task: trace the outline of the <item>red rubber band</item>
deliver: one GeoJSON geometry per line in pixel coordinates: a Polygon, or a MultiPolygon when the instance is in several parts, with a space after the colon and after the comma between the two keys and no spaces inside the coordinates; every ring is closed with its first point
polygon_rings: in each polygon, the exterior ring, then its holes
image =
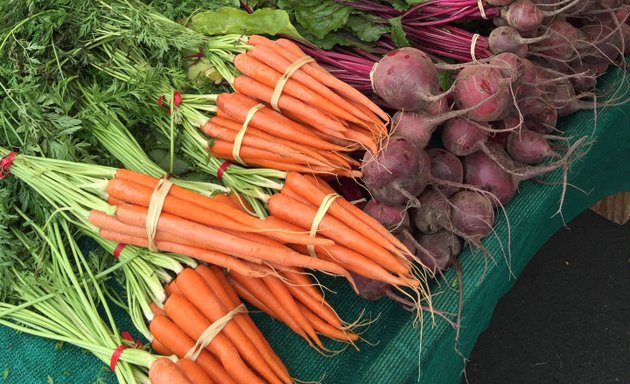
{"type": "Polygon", "coordinates": [[[128,244],[120,243],[119,243],[116,247],[113,252],[113,257],[117,259],[118,259],[122,251],[127,245],[128,244]]]}
{"type": "Polygon", "coordinates": [[[162,107],[163,103],[163,95],[160,95],[157,100],[157,103],[159,107],[162,107]]]}
{"type": "Polygon", "coordinates": [[[224,161],[220,166],[217,171],[217,177],[219,181],[222,181],[222,178],[224,173],[227,169],[227,168],[233,164],[228,161],[224,161]]]}
{"type": "Polygon", "coordinates": [[[121,333],[121,337],[126,340],[134,343],[137,348],[142,348],[143,346],[142,342],[138,340],[134,340],[130,333],[128,331],[124,331],[122,332],[121,333]]]}
{"type": "Polygon", "coordinates": [[[110,368],[114,371],[122,353],[124,350],[129,348],[128,346],[124,345],[120,345],[120,346],[116,348],[116,349],[112,355],[110,362],[110,368]]]}
{"type": "Polygon", "coordinates": [[[17,152],[12,151],[14,152],[11,152],[5,157],[0,160],[0,179],[3,179],[10,175],[9,170],[17,153],[17,152]]]}
{"type": "Polygon", "coordinates": [[[179,91],[175,90],[173,98],[174,104],[175,107],[179,107],[180,103],[181,104],[182,99],[182,95],[179,91]]]}

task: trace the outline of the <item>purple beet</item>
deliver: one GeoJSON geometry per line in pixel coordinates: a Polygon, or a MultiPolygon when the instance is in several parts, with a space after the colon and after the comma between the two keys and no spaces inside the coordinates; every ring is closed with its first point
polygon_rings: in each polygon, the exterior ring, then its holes
{"type": "MultiPolygon", "coordinates": [[[[443,149],[435,148],[427,151],[431,162],[431,175],[433,179],[444,180],[459,183],[463,183],[463,166],[459,158],[450,152],[443,149]]],[[[447,186],[439,185],[438,187],[445,196],[449,197],[455,193],[459,188],[451,186],[447,186]]]]}

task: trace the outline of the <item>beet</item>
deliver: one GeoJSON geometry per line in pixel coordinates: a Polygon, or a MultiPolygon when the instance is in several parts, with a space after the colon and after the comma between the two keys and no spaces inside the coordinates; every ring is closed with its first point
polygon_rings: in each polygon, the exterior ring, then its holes
{"type": "Polygon", "coordinates": [[[541,25],[544,19],[544,12],[529,0],[517,0],[508,7],[503,8],[500,15],[507,21],[509,25],[518,31],[534,31],[541,25]]]}
{"type": "Polygon", "coordinates": [[[350,271],[350,275],[351,275],[355,283],[359,296],[366,300],[375,301],[380,299],[386,296],[387,292],[390,288],[388,284],[368,278],[350,271]]]}
{"type": "Polygon", "coordinates": [[[507,151],[515,160],[529,164],[537,164],[550,157],[556,158],[560,157],[557,153],[552,150],[550,145],[546,138],[542,134],[525,129],[523,129],[518,132],[512,132],[508,139],[507,151]]]}
{"type": "MultiPolygon", "coordinates": [[[[479,151],[465,157],[463,162],[465,174],[464,181],[481,189],[490,192],[497,198],[499,203],[504,205],[511,200],[515,193],[518,184],[514,176],[508,173],[502,168],[491,158],[483,152],[479,151]]],[[[492,204],[497,204],[493,200],[492,204]]]]}
{"type": "Polygon", "coordinates": [[[405,208],[400,206],[392,206],[386,205],[376,200],[372,199],[364,207],[364,212],[375,219],[390,231],[394,231],[399,228],[408,228],[410,225],[410,221],[409,216],[405,208]]]}
{"type": "Polygon", "coordinates": [[[413,217],[414,223],[417,229],[426,234],[435,233],[441,229],[450,227],[449,221],[450,219],[450,205],[448,199],[440,192],[432,188],[427,188],[418,198],[420,204],[415,210],[413,217]]]}
{"type": "Polygon", "coordinates": [[[510,92],[505,80],[498,69],[485,65],[475,65],[463,68],[458,74],[455,81],[454,96],[455,102],[460,109],[465,109],[474,107],[474,110],[468,114],[469,118],[481,122],[487,122],[499,120],[505,115],[509,108],[511,99],[510,92]]]}
{"type": "Polygon", "coordinates": [[[474,239],[480,239],[490,234],[494,224],[495,216],[492,202],[488,197],[474,191],[462,190],[455,194],[451,199],[452,206],[451,213],[451,224],[460,232],[474,239]]]}
{"type": "MultiPolygon", "coordinates": [[[[427,151],[431,162],[431,175],[433,180],[444,180],[457,183],[462,183],[464,173],[462,164],[458,157],[446,150],[435,148],[427,151]]],[[[438,185],[437,187],[445,196],[449,197],[455,193],[459,188],[451,186],[438,185]]]]}
{"type": "Polygon", "coordinates": [[[432,234],[425,234],[418,237],[417,242],[422,248],[416,249],[416,253],[422,264],[435,274],[448,268],[453,265],[454,261],[461,251],[461,240],[454,234],[444,229],[432,234]]]}
{"type": "Polygon", "coordinates": [[[361,167],[364,182],[372,197],[388,205],[402,205],[413,199],[425,189],[430,173],[430,160],[426,152],[420,151],[404,138],[393,135],[389,140],[387,146],[381,149],[375,158],[370,154],[366,152],[361,167]]]}
{"type": "Polygon", "coordinates": [[[441,134],[442,142],[447,151],[457,156],[465,156],[481,150],[488,138],[488,132],[491,128],[487,125],[487,130],[483,130],[476,124],[461,118],[457,118],[449,121],[444,127],[441,134]]]}
{"type": "Polygon", "coordinates": [[[375,64],[370,74],[373,91],[394,109],[412,111],[423,109],[443,96],[439,96],[439,82],[437,70],[428,55],[419,49],[409,47],[405,47],[389,53],[375,64]]]}

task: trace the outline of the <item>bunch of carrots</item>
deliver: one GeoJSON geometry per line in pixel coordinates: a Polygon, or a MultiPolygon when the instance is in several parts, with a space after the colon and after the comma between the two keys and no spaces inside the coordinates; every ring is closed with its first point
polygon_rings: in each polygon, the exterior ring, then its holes
{"type": "Polygon", "coordinates": [[[149,325],[153,337],[151,344],[154,350],[163,355],[175,355],[191,368],[180,366],[183,372],[193,384],[210,382],[248,384],[261,383],[291,383],[292,380],[286,368],[255,324],[246,312],[236,292],[228,282],[222,270],[216,267],[201,265],[194,269],[186,267],[166,288],[169,295],[161,310],[157,305],[153,306],[155,316],[149,325]],[[205,376],[212,381],[198,379],[205,376]]]}
{"type": "Polygon", "coordinates": [[[271,40],[253,34],[247,42],[253,47],[247,52],[236,56],[234,64],[242,74],[234,79],[232,86],[238,93],[220,95],[217,99],[218,112],[201,129],[215,140],[211,148],[212,155],[246,164],[267,167],[287,171],[348,176],[360,176],[360,171],[351,169],[359,163],[342,153],[360,149],[376,153],[379,144],[387,135],[388,115],[369,99],[347,84],[339,80],[316,63],[294,43],[285,39],[271,40]]]}

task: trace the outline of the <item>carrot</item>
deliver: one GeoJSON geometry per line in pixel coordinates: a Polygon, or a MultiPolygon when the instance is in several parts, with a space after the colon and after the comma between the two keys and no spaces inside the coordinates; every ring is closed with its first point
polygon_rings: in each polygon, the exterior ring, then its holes
{"type": "MultiPolygon", "coordinates": [[[[173,322],[165,316],[159,314],[151,322],[149,326],[152,335],[176,355],[181,359],[195,345],[195,341],[185,333],[173,322]]],[[[208,351],[203,350],[195,361],[213,381],[222,384],[234,384],[236,383],[232,377],[220,363],[208,351]]]]}
{"type": "MultiPolygon", "coordinates": [[[[222,317],[229,311],[217,297],[202,277],[194,269],[186,268],[178,275],[177,279],[178,285],[184,296],[211,322],[215,322],[222,317]]],[[[273,383],[282,381],[271,371],[269,366],[239,327],[233,320],[226,324],[222,331],[237,349],[246,362],[265,379],[273,383]]]]}
{"type": "MultiPolygon", "coordinates": [[[[205,209],[196,204],[184,200],[174,196],[169,193],[164,202],[163,211],[213,227],[231,229],[242,231],[253,231],[254,229],[243,225],[220,213],[214,212],[212,214],[205,209]]],[[[109,181],[106,188],[108,193],[116,198],[131,204],[147,207],[149,206],[153,189],[134,182],[115,178],[109,181]]]]}
{"type": "Polygon", "coordinates": [[[317,345],[321,348],[325,348],[309,322],[304,316],[297,305],[287,286],[279,279],[275,276],[267,276],[262,279],[272,293],[283,306],[285,310],[298,324],[310,338],[317,345]]]}
{"type": "Polygon", "coordinates": [[[113,205],[119,205],[124,203],[124,201],[117,199],[111,196],[108,196],[106,201],[107,201],[108,204],[113,205]]]}
{"type": "MultiPolygon", "coordinates": [[[[290,77],[286,82],[282,91],[283,94],[289,95],[299,100],[322,110],[335,117],[360,124],[363,122],[350,113],[339,106],[332,103],[331,100],[318,94],[290,77]]],[[[243,74],[255,80],[268,87],[275,88],[283,73],[278,72],[248,53],[236,55],[234,62],[237,69],[243,74]]]]}
{"type": "MultiPolygon", "coordinates": [[[[399,242],[389,231],[379,224],[379,229],[375,231],[374,226],[366,224],[363,220],[357,220],[356,214],[363,216],[364,212],[348,202],[342,198],[337,198],[328,209],[328,213],[353,229],[376,242],[384,248],[392,252],[400,254],[400,250],[395,244],[399,242]],[[391,239],[396,239],[396,243],[391,239]]],[[[315,206],[319,206],[326,195],[334,191],[322,181],[316,181],[312,178],[306,177],[294,172],[287,174],[285,181],[286,187],[298,194],[315,206]]]]}
{"type": "Polygon", "coordinates": [[[176,294],[181,295],[181,291],[180,291],[178,286],[176,280],[172,280],[168,285],[168,287],[169,295],[173,295],[176,294]]]}
{"type": "MultiPolygon", "coordinates": [[[[338,155],[336,152],[323,151],[319,152],[313,149],[308,145],[298,143],[271,135],[256,128],[252,129],[248,129],[247,134],[257,137],[266,141],[280,144],[296,150],[314,158],[325,162],[331,160],[329,154],[338,155]]],[[[243,127],[237,121],[233,120],[229,117],[217,117],[215,116],[208,121],[216,126],[238,132],[243,127]]],[[[202,128],[207,135],[212,136],[211,127],[206,123],[202,128]]],[[[347,161],[343,163],[343,165],[351,165],[347,161]]],[[[336,157],[332,157],[332,159],[336,159],[336,157]]]]}
{"type": "MultiPolygon", "coordinates": [[[[281,360],[276,354],[262,333],[248,315],[239,315],[233,319],[247,335],[277,375],[282,378],[290,378],[288,371],[281,360]]],[[[229,283],[222,270],[214,266],[210,267],[200,265],[195,269],[211,288],[224,305],[228,308],[234,308],[242,303],[233,286],[229,283]]]]}
{"type": "Polygon", "coordinates": [[[156,360],[151,366],[149,372],[149,379],[152,384],[170,384],[175,383],[188,384],[192,384],[183,372],[174,362],[167,358],[163,357],[156,360]]]}
{"type": "MultiPolygon", "coordinates": [[[[369,238],[362,235],[332,216],[328,214],[323,217],[318,227],[318,233],[326,236],[334,240],[338,245],[343,245],[360,253],[371,259],[391,271],[405,275],[409,273],[409,265],[404,263],[389,252],[375,243],[369,238]]],[[[284,220],[291,222],[303,228],[310,228],[317,213],[317,208],[304,204],[280,194],[276,194],[269,199],[268,204],[269,209],[272,215],[277,216],[284,220]]]]}
{"type": "MultiPolygon", "coordinates": [[[[353,114],[362,120],[370,120],[370,116],[355,107],[348,101],[331,90],[325,85],[315,79],[302,70],[297,70],[291,78],[307,87],[321,96],[335,103],[348,112],[353,114]]],[[[270,46],[266,45],[256,45],[247,53],[280,73],[284,73],[286,69],[292,62],[276,52],[273,43],[270,46]]]]}
{"type": "MultiPolygon", "coordinates": [[[[245,213],[242,209],[237,208],[233,208],[229,205],[218,201],[213,198],[204,196],[186,189],[173,185],[170,190],[167,200],[171,197],[179,199],[174,201],[179,203],[183,200],[190,203],[194,203],[201,208],[211,211],[200,212],[196,207],[192,209],[196,212],[191,212],[181,209],[182,205],[178,207],[164,206],[163,211],[169,213],[194,221],[195,218],[201,221],[207,221],[201,216],[206,215],[214,216],[218,215],[227,216],[238,223],[243,225],[239,228],[234,228],[243,233],[243,227],[247,227],[254,228],[258,231],[265,230],[265,234],[281,242],[289,242],[322,245],[332,244],[330,240],[318,238],[313,238],[303,234],[294,234],[290,233],[273,231],[274,228],[264,221],[245,213]]],[[[143,175],[135,180],[132,179],[133,173],[127,172],[122,172],[119,170],[115,179],[127,181],[126,186],[135,190],[141,196],[135,196],[137,201],[141,202],[141,206],[148,207],[151,195],[153,190],[158,183],[158,179],[143,175]],[[145,187],[145,189],[139,190],[138,185],[145,187]]],[[[117,195],[124,196],[130,192],[124,189],[114,191],[117,195]]],[[[122,188],[124,185],[113,185],[122,188]]]]}
{"type": "MultiPolygon", "coordinates": [[[[389,121],[389,116],[379,107],[360,92],[348,84],[337,79],[317,63],[309,63],[303,67],[304,71],[329,87],[334,89],[348,99],[353,100],[363,105],[379,116],[382,120],[389,121]]],[[[294,61],[306,54],[294,43],[289,40],[281,38],[275,41],[275,44],[284,49],[278,52],[284,52],[289,60],[294,61]]]]}
{"type": "Polygon", "coordinates": [[[342,323],[339,317],[329,304],[324,301],[318,301],[311,296],[306,290],[301,287],[289,284],[285,284],[287,288],[296,300],[296,302],[300,303],[309,308],[312,312],[325,321],[336,328],[342,328],[342,323]]]}
{"type": "MultiPolygon", "coordinates": [[[[242,158],[249,158],[252,163],[255,163],[257,159],[268,160],[279,162],[284,162],[296,164],[311,165],[318,165],[334,169],[333,165],[324,163],[294,151],[282,151],[282,148],[273,148],[273,143],[268,143],[267,149],[247,145],[244,143],[240,146],[239,155],[242,158]]],[[[219,157],[220,154],[232,155],[234,146],[233,142],[220,139],[215,139],[210,148],[211,152],[219,157]]]]}
{"type": "Polygon", "coordinates": [[[354,129],[348,129],[345,133],[346,138],[349,140],[354,141],[362,145],[362,147],[369,151],[370,153],[375,154],[378,152],[378,147],[376,143],[372,137],[365,134],[358,130],[354,129]]]}
{"type": "Polygon", "coordinates": [[[230,284],[235,288],[239,296],[252,305],[265,313],[269,316],[278,321],[283,321],[279,315],[265,304],[255,295],[246,288],[236,280],[231,277],[229,279],[230,284]]]}
{"type": "MultiPolygon", "coordinates": [[[[361,175],[360,171],[350,171],[342,169],[333,169],[329,167],[325,169],[315,166],[296,165],[292,163],[288,163],[269,160],[251,159],[245,156],[241,155],[241,158],[247,163],[255,163],[256,166],[280,170],[287,171],[292,171],[309,174],[310,173],[317,173],[334,175],[343,176],[360,177],[361,175]]],[[[211,154],[217,157],[230,160],[235,162],[230,149],[229,153],[217,153],[211,150],[211,154]]]]}
{"type": "Polygon", "coordinates": [[[152,301],[152,302],[149,303],[149,306],[153,314],[156,315],[162,314],[163,315],[165,314],[162,308],[159,307],[158,304],[152,301]]]}
{"type": "MultiPolygon", "coordinates": [[[[199,339],[203,333],[211,324],[185,297],[179,294],[173,294],[166,301],[164,308],[169,317],[187,334],[195,340],[199,339]]],[[[262,380],[253,372],[247,366],[243,361],[237,350],[222,331],[215,336],[211,343],[205,348],[218,358],[227,371],[231,373],[237,382],[244,384],[253,383],[262,383],[262,380]]]]}
{"type": "Polygon", "coordinates": [[[299,308],[317,332],[330,338],[342,341],[355,341],[359,339],[359,335],[350,332],[346,332],[340,328],[330,324],[324,321],[303,304],[298,303],[299,308]]]}
{"type": "Polygon", "coordinates": [[[151,342],[151,346],[154,351],[161,355],[170,356],[168,355],[173,355],[173,354],[167,347],[162,344],[158,340],[154,338],[151,342]]]}
{"type": "MultiPolygon", "coordinates": [[[[308,268],[343,276],[352,281],[350,275],[343,269],[332,263],[324,262],[315,258],[305,256],[293,251],[258,244],[197,223],[174,216],[163,212],[157,225],[157,230],[167,232],[177,236],[186,237],[201,244],[206,244],[205,248],[247,259],[259,258],[276,265],[308,268]]],[[[123,222],[138,226],[146,226],[147,208],[129,205],[121,205],[117,210],[116,217],[123,222]]]]}
{"type": "MultiPolygon", "coordinates": [[[[380,281],[396,286],[402,286],[417,287],[420,283],[413,277],[409,277],[411,274],[409,270],[401,276],[397,276],[374,261],[366,257],[360,253],[343,246],[334,245],[325,247],[315,247],[315,251],[319,258],[337,263],[348,270],[358,274],[375,280],[380,281]]],[[[303,253],[308,252],[306,247],[296,245],[292,247],[303,253]]]]}
{"type": "Polygon", "coordinates": [[[176,364],[183,372],[192,384],[212,384],[212,380],[210,379],[199,365],[193,361],[187,358],[179,359],[176,364]]]}
{"type": "Polygon", "coordinates": [[[263,302],[263,304],[269,308],[273,308],[273,310],[281,321],[297,334],[304,338],[311,344],[310,340],[306,333],[299,323],[286,310],[284,303],[281,303],[281,298],[275,296],[262,279],[256,279],[248,278],[232,271],[229,274],[232,279],[238,282],[242,285],[249,291],[255,294],[257,299],[263,302]]]}
{"type": "MultiPolygon", "coordinates": [[[[275,136],[298,143],[308,145],[320,149],[334,151],[344,151],[343,147],[329,143],[329,142],[320,138],[313,132],[299,123],[286,117],[282,114],[270,108],[266,107],[256,112],[252,118],[249,125],[275,136]]],[[[224,94],[217,96],[216,104],[219,109],[218,117],[224,113],[231,118],[242,124],[251,108],[257,105],[257,101],[243,94],[237,93],[224,94]]]]}
{"type": "Polygon", "coordinates": [[[318,289],[316,284],[311,281],[308,277],[306,273],[300,271],[294,272],[290,272],[286,271],[282,273],[290,280],[292,284],[298,286],[305,291],[312,297],[316,300],[320,302],[324,300],[324,297],[321,291],[318,289]]]}
{"type": "MultiPolygon", "coordinates": [[[[278,105],[281,110],[289,112],[299,117],[299,120],[308,124],[324,132],[334,135],[340,135],[347,130],[347,127],[338,119],[324,112],[312,107],[301,101],[289,95],[284,94],[279,97],[278,105]]],[[[234,81],[233,86],[236,91],[244,94],[252,98],[266,102],[269,102],[273,93],[273,89],[262,84],[257,81],[246,76],[238,76],[234,81]]]]}
{"type": "MultiPolygon", "coordinates": [[[[176,253],[187,256],[223,267],[238,271],[242,274],[253,277],[261,277],[275,272],[271,269],[262,265],[247,265],[240,259],[221,253],[193,247],[175,243],[162,241],[155,242],[158,249],[162,251],[176,253]]],[[[105,230],[101,230],[99,234],[104,239],[147,248],[148,246],[148,240],[144,238],[129,236],[122,233],[105,230]]]]}

